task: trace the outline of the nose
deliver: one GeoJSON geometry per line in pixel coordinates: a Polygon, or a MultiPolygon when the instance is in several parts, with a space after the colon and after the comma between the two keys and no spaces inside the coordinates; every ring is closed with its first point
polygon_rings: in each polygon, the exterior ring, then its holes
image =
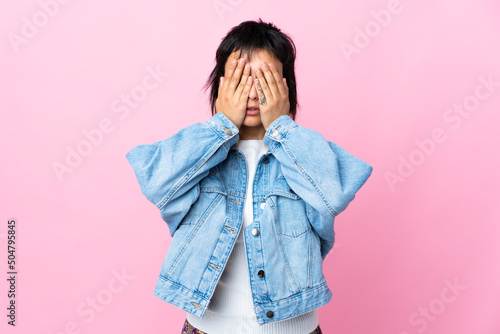
{"type": "Polygon", "coordinates": [[[258,100],[258,95],[255,83],[254,81],[256,77],[256,75],[253,75],[252,78],[252,85],[249,94],[249,99],[252,100],[258,100]]]}

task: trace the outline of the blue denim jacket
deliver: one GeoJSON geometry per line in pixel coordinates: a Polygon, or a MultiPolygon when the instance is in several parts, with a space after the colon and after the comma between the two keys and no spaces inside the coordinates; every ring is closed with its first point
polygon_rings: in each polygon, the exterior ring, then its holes
{"type": "MultiPolygon", "coordinates": [[[[269,149],[257,162],[253,188],[253,222],[243,230],[254,308],[259,324],[287,319],[323,306],[331,300],[332,294],[323,275],[322,262],[335,244],[334,218],[346,208],[371,174],[371,166],[330,141],[326,141],[320,133],[299,125],[286,114],[276,119],[268,128],[263,140],[269,149]]],[[[134,171],[142,192],[160,211],[162,219],[167,223],[172,239],[159,274],[154,292],[157,297],[200,318],[203,317],[242,226],[242,219],[248,176],[244,154],[236,148],[240,130],[220,111],[203,123],[196,123],[181,130],[163,141],[134,147],[126,156],[134,171]]]]}

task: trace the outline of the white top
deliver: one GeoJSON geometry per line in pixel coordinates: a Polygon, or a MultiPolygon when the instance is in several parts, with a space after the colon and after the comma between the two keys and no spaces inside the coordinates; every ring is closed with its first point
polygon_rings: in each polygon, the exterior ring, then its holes
{"type": "Polygon", "coordinates": [[[252,201],[253,184],[257,162],[261,156],[269,149],[262,140],[252,139],[250,140],[239,140],[236,147],[244,153],[249,175],[243,214],[243,223],[233,249],[206,311],[202,319],[199,318],[188,312],[187,319],[191,325],[209,334],[232,334],[236,333],[243,334],[277,334],[281,333],[294,334],[311,333],[318,325],[318,318],[317,309],[285,320],[267,323],[259,326],[254,308],[243,234],[243,229],[253,222],[252,201]]]}

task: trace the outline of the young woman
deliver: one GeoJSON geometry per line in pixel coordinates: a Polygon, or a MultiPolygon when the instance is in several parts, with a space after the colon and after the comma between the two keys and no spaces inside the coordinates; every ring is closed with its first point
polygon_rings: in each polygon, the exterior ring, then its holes
{"type": "Polygon", "coordinates": [[[182,333],[321,333],[316,309],[330,302],[332,295],[323,274],[322,263],[334,244],[334,221],[336,216],[346,208],[371,174],[372,167],[314,131],[303,127],[294,121],[298,104],[294,69],[295,46],[292,40],[271,23],[245,21],[230,30],[219,46],[216,55],[216,64],[207,83],[211,90],[212,117],[205,122],[194,124],[159,142],[137,146],[127,153],[127,158],[133,168],[143,193],[160,210],[163,220],[167,223],[172,239],[153,292],[159,298],[187,312],[182,333]]]}

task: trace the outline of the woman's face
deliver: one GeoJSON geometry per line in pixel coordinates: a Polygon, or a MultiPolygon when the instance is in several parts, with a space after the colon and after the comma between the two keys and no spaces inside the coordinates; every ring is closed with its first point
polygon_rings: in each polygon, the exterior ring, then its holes
{"type": "MultiPolygon", "coordinates": [[[[246,54],[242,54],[242,57],[245,58],[245,64],[249,64],[251,73],[253,80],[252,86],[248,98],[247,107],[259,107],[259,99],[254,80],[257,78],[256,71],[261,65],[264,62],[268,64],[271,63],[275,65],[282,78],[283,76],[283,64],[271,54],[264,50],[260,50],[252,54],[253,59],[249,60],[246,54]]],[[[242,126],[251,127],[263,127],[260,116],[260,113],[254,115],[246,114],[242,126]]],[[[226,74],[233,59],[238,60],[239,51],[235,51],[229,56],[225,66],[225,72],[226,74]]]]}

